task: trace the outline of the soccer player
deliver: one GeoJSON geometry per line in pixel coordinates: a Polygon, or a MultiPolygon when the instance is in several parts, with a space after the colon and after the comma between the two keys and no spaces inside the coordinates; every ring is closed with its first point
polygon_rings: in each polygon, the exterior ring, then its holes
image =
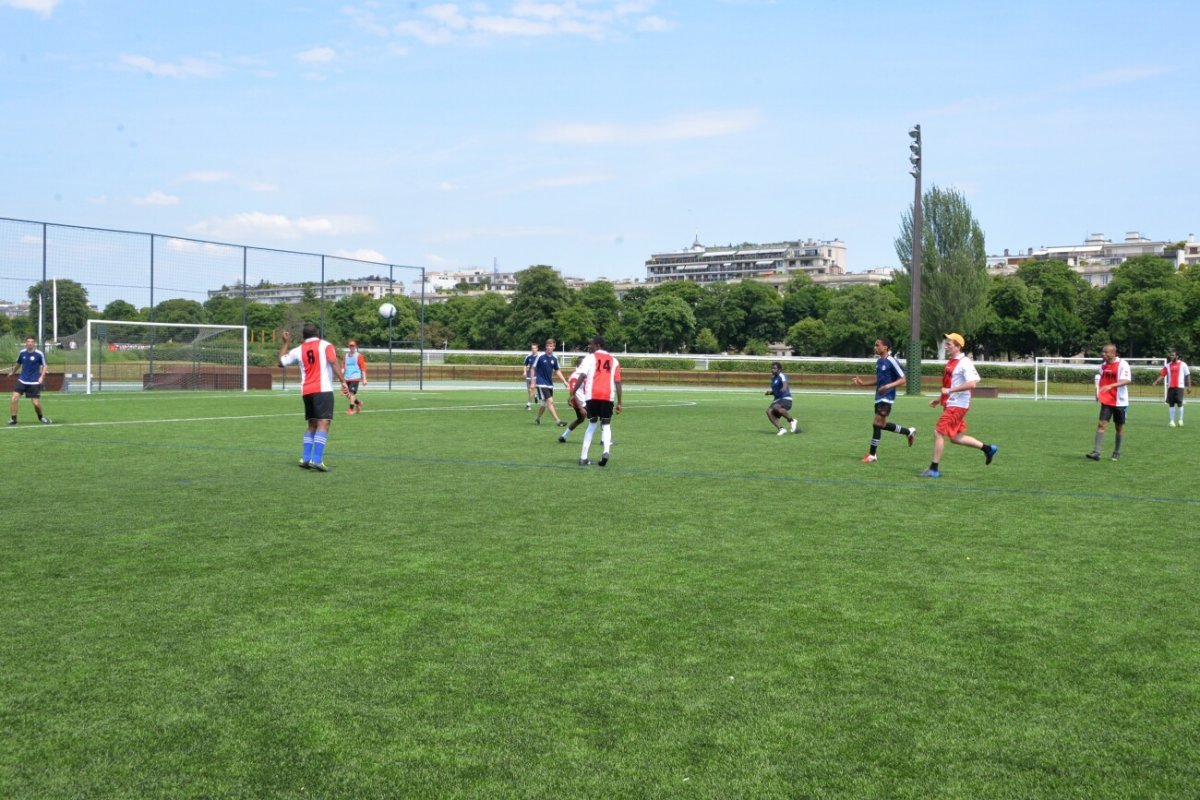
{"type": "MultiPolygon", "coordinates": [[[[568,382],[571,391],[568,402],[570,406],[576,413],[576,419],[569,424],[566,429],[559,437],[558,442],[566,443],[570,433],[587,420],[586,405],[586,398],[584,390],[584,382],[573,374],[568,382]]],[[[592,346],[589,342],[588,351],[592,351],[592,346]]]]}
{"type": "Polygon", "coordinates": [[[947,333],[945,337],[945,346],[949,359],[943,371],[941,394],[930,403],[931,408],[941,405],[945,408],[935,426],[933,452],[930,467],[919,474],[923,477],[939,478],[940,474],[939,466],[947,438],[955,444],[982,450],[985,458],[985,465],[990,465],[998,449],[997,445],[984,443],[966,434],[967,427],[965,417],[970,405],[972,391],[981,379],[969,357],[963,354],[965,339],[959,333],[947,333]]]}
{"type": "Polygon", "coordinates": [[[588,455],[597,425],[601,428],[602,454],[598,464],[602,468],[609,462],[612,443],[611,421],[614,413],[620,414],[622,407],[622,388],[619,361],[606,351],[603,336],[595,335],[589,343],[589,353],[579,364],[572,377],[583,384],[587,415],[589,424],[585,432],[579,464],[584,467],[591,464],[588,455]]]}
{"type": "Polygon", "coordinates": [[[764,394],[773,395],[773,402],[766,411],[769,421],[777,430],[777,436],[784,436],[789,430],[793,433],[797,432],[798,421],[789,414],[792,404],[792,398],[787,377],[782,371],[781,362],[776,361],[771,363],[771,388],[764,394]],[[786,419],[789,423],[788,427],[782,424],[781,419],[786,419]]]}
{"type": "Polygon", "coordinates": [[[1095,437],[1093,450],[1086,454],[1086,458],[1097,462],[1101,457],[1100,452],[1106,429],[1110,420],[1114,422],[1116,429],[1115,444],[1111,459],[1118,462],[1123,441],[1128,405],[1128,386],[1132,381],[1129,364],[1118,357],[1116,346],[1110,343],[1104,346],[1102,350],[1103,361],[1099,368],[1096,378],[1096,395],[1100,405],[1099,420],[1095,437]]]}
{"type": "Polygon", "coordinates": [[[524,375],[527,391],[526,411],[532,410],[532,403],[536,400],[533,368],[540,354],[538,344],[535,342],[530,345],[530,352],[526,357],[524,363],[524,375]]]}
{"type": "Polygon", "coordinates": [[[361,412],[362,404],[357,395],[360,385],[367,386],[367,380],[365,356],[357,348],[356,340],[350,340],[343,364],[343,373],[349,392],[350,405],[346,412],[347,416],[361,412]]]}
{"type": "Polygon", "coordinates": [[[1181,360],[1177,351],[1172,351],[1162,369],[1159,377],[1153,381],[1153,385],[1158,385],[1165,377],[1167,381],[1166,397],[1170,418],[1169,427],[1176,428],[1176,408],[1178,408],[1178,427],[1183,427],[1184,421],[1184,392],[1190,394],[1192,386],[1189,369],[1186,363],[1181,360]]]}
{"type": "Polygon", "coordinates": [[[283,367],[300,363],[303,379],[302,392],[306,418],[308,425],[303,441],[302,459],[298,465],[302,468],[328,473],[323,457],[334,408],[332,377],[338,378],[343,395],[349,396],[349,390],[343,373],[338,364],[336,350],[332,344],[320,338],[319,328],[315,324],[306,323],[301,331],[305,341],[299,346],[290,350],[291,336],[287,329],[282,332],[282,347],[279,354],[280,363],[283,367]]]}
{"type": "Polygon", "coordinates": [[[40,422],[44,424],[51,424],[52,420],[46,417],[43,413],[40,396],[47,365],[44,353],[36,348],[36,338],[30,336],[25,339],[25,349],[19,352],[14,364],[9,370],[10,375],[19,368],[20,372],[10,402],[10,419],[6,424],[13,427],[17,424],[18,406],[19,398],[24,394],[31,402],[40,422]]]}
{"type": "Polygon", "coordinates": [[[558,360],[554,353],[556,346],[556,341],[551,338],[546,340],[545,351],[536,358],[532,369],[538,407],[535,423],[540,425],[543,414],[548,408],[558,427],[564,427],[568,424],[560,419],[554,406],[553,397],[554,378],[557,377],[570,393],[570,387],[566,378],[561,371],[558,360]]]}
{"type": "MultiPolygon", "coordinates": [[[[905,382],[905,374],[898,361],[891,353],[891,340],[887,338],[878,338],[874,344],[874,351],[877,358],[876,366],[874,418],[869,453],[861,459],[862,463],[872,463],[877,461],[877,451],[882,431],[894,432],[906,437],[910,447],[914,444],[916,433],[916,427],[907,428],[888,421],[895,399],[897,387],[905,382]]],[[[853,376],[852,383],[858,387],[868,383],[858,376],[853,376]]]]}

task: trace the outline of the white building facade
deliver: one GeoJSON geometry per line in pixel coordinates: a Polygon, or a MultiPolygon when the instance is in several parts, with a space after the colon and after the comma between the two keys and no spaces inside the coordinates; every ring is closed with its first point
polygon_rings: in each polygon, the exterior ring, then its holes
{"type": "Polygon", "coordinates": [[[813,277],[844,274],[847,262],[845,243],[839,240],[800,240],[766,244],[744,244],[737,246],[709,247],[701,244],[698,239],[688,249],[653,254],[646,262],[646,283],[652,285],[673,280],[687,280],[698,283],[712,283],[781,274],[806,273],[813,277]]]}

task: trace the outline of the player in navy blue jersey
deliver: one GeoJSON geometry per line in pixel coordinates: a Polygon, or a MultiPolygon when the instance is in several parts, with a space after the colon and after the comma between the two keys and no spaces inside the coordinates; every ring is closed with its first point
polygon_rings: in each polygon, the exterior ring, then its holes
{"type": "MultiPolygon", "coordinates": [[[[871,463],[877,461],[877,451],[882,431],[894,432],[906,437],[910,447],[914,444],[916,428],[907,428],[888,421],[896,395],[896,390],[905,380],[905,373],[897,360],[891,353],[891,339],[881,337],[874,342],[874,351],[876,356],[875,397],[873,430],[869,453],[862,458],[862,463],[871,463]]],[[[851,381],[858,386],[868,385],[867,381],[855,375],[851,381]]]]}
{"type": "Polygon", "coordinates": [[[49,425],[52,421],[43,414],[40,398],[41,389],[46,370],[46,360],[44,354],[36,348],[36,339],[31,336],[25,339],[25,349],[20,352],[13,367],[9,371],[10,375],[19,368],[20,372],[15,388],[11,396],[10,407],[11,418],[7,425],[17,425],[17,419],[19,398],[23,395],[30,399],[41,423],[49,425]]]}
{"type": "Polygon", "coordinates": [[[556,341],[551,338],[545,342],[545,351],[535,360],[532,370],[536,396],[539,405],[534,422],[540,425],[543,414],[548,408],[558,427],[563,427],[568,424],[560,419],[554,406],[553,395],[554,379],[557,377],[568,391],[568,397],[571,390],[568,381],[561,371],[558,360],[554,353],[556,346],[556,341]]]}
{"type": "Polygon", "coordinates": [[[535,390],[534,373],[533,368],[540,354],[538,343],[531,343],[530,353],[526,357],[524,361],[524,377],[527,393],[526,411],[531,410],[532,404],[535,400],[535,390]]]}
{"type": "Polygon", "coordinates": [[[793,433],[797,432],[798,422],[790,413],[792,402],[790,387],[787,377],[782,371],[781,363],[777,361],[771,364],[771,387],[765,394],[773,396],[773,402],[766,412],[769,420],[776,429],[779,436],[785,435],[789,430],[793,433]],[[781,423],[784,418],[790,423],[786,426],[781,423]]]}

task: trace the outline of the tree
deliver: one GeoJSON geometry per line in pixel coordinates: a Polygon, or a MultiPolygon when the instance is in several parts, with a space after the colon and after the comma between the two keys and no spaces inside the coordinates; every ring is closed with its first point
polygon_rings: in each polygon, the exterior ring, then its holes
{"type": "Polygon", "coordinates": [[[702,328],[697,333],[694,340],[692,350],[694,353],[705,354],[715,354],[720,352],[720,345],[716,337],[710,329],[706,328],[702,328]]]}
{"type": "Polygon", "coordinates": [[[730,285],[726,283],[718,283],[707,286],[703,295],[695,308],[695,314],[698,327],[710,330],[718,341],[720,350],[726,350],[736,347],[744,325],[746,313],[736,301],[730,285]]]}
{"type": "Polygon", "coordinates": [[[108,303],[100,313],[100,318],[108,320],[136,321],[140,321],[140,314],[137,308],[127,301],[121,299],[117,299],[108,303]]]}
{"type": "Polygon", "coordinates": [[[731,288],[731,299],[744,313],[743,324],[733,343],[737,346],[742,346],[751,339],[760,340],[767,343],[779,341],[785,334],[782,299],[776,290],[763,283],[755,281],[744,281],[731,288]]]}
{"type": "Polygon", "coordinates": [[[789,328],[786,339],[787,344],[792,348],[794,354],[810,356],[815,355],[827,355],[829,351],[829,343],[830,339],[827,325],[823,320],[812,317],[806,317],[796,322],[789,328]]]}
{"type": "Polygon", "coordinates": [[[668,293],[663,295],[653,296],[645,303],[637,336],[638,340],[648,345],[654,352],[677,352],[685,349],[694,335],[696,322],[694,314],[690,306],[680,297],[668,293]]]}
{"type": "Polygon", "coordinates": [[[988,295],[988,313],[978,335],[979,341],[989,354],[1015,355],[1021,357],[1035,352],[1038,344],[1037,333],[1041,293],[1039,289],[1029,287],[1015,275],[994,279],[988,295]]]}
{"type": "Polygon", "coordinates": [[[1090,326],[1088,322],[1096,305],[1095,293],[1084,278],[1062,262],[1053,260],[1041,260],[1023,263],[1018,269],[1016,277],[1039,295],[1035,332],[1036,344],[1034,352],[1041,355],[1072,355],[1079,352],[1087,341],[1090,326]]]}
{"type": "Polygon", "coordinates": [[[517,273],[518,284],[510,305],[508,325],[508,339],[510,347],[523,347],[534,341],[542,342],[555,336],[555,320],[559,312],[569,304],[571,299],[570,291],[557,272],[550,266],[536,265],[517,273]]]}
{"type": "Polygon", "coordinates": [[[1186,286],[1186,279],[1178,273],[1173,262],[1153,255],[1145,255],[1131,258],[1122,263],[1114,270],[1109,284],[1104,288],[1100,308],[1100,312],[1103,322],[1108,323],[1111,316],[1116,312],[1118,301],[1122,296],[1154,289],[1166,289],[1182,294],[1186,286]]]}
{"type": "Polygon", "coordinates": [[[1170,288],[1154,288],[1146,290],[1125,292],[1117,295],[1109,325],[1113,339],[1121,344],[1121,352],[1128,356],[1164,356],[1177,346],[1178,339],[1187,333],[1184,324],[1185,303],[1182,293],[1170,288]]]}
{"type": "Polygon", "coordinates": [[[205,324],[205,313],[204,308],[198,301],[181,298],[172,298],[159,303],[152,309],[152,321],[162,323],[205,324]]]}
{"type": "Polygon", "coordinates": [[[828,311],[832,300],[832,293],[830,289],[816,284],[808,274],[800,273],[792,278],[784,288],[783,307],[784,324],[790,329],[798,321],[809,318],[822,319],[828,311]]]}
{"type": "MultiPolygon", "coordinates": [[[[651,295],[650,290],[643,286],[638,286],[627,291],[621,299],[620,316],[620,330],[623,343],[635,347],[648,347],[638,340],[637,336],[641,323],[644,308],[651,295]]],[[[613,341],[612,346],[616,347],[618,345],[613,341]]]]}
{"type": "Polygon", "coordinates": [[[615,331],[615,327],[619,324],[621,303],[617,296],[612,283],[601,280],[590,284],[579,291],[576,300],[590,312],[596,329],[595,332],[607,338],[609,346],[615,346],[611,336],[615,331]]]}
{"type": "Polygon", "coordinates": [[[57,308],[58,330],[60,335],[73,333],[82,330],[90,316],[87,291],[80,283],[69,279],[57,279],[57,281],[45,281],[34,284],[28,291],[30,302],[28,317],[31,324],[30,329],[36,337],[43,301],[47,304],[43,322],[46,336],[52,335],[55,295],[57,296],[57,308]]]}
{"type": "Polygon", "coordinates": [[[557,339],[561,350],[565,351],[569,349],[584,350],[591,337],[598,332],[591,311],[581,303],[576,303],[561,310],[556,318],[557,339]]]}
{"type": "MultiPolygon", "coordinates": [[[[933,185],[922,198],[923,215],[921,279],[921,330],[923,342],[937,342],[939,358],[944,357],[943,334],[948,331],[960,331],[969,339],[975,336],[986,317],[988,284],[984,235],[964,196],[955,189],[943,190],[933,185]]],[[[900,237],[895,240],[896,253],[905,272],[897,278],[896,283],[903,286],[906,298],[911,285],[913,220],[910,208],[902,218],[900,237]]]]}
{"type": "Polygon", "coordinates": [[[876,339],[884,337],[899,341],[906,331],[906,316],[894,294],[877,286],[858,285],[844,288],[835,292],[825,322],[829,336],[829,353],[849,357],[865,357],[873,354],[873,346],[876,339]]]}
{"type": "Polygon", "coordinates": [[[494,350],[503,349],[506,342],[506,329],[509,312],[508,303],[504,296],[491,291],[475,298],[467,324],[465,334],[468,347],[475,349],[494,350]]]}

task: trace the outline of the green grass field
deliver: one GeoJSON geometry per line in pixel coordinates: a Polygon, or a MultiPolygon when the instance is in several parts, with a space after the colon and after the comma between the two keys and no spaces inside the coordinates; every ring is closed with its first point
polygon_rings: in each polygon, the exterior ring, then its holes
{"type": "Polygon", "coordinates": [[[774,437],[762,394],[629,390],[608,468],[577,466],[582,429],[564,446],[524,408],[522,390],[365,391],[366,414],[334,419],[325,475],[297,470],[303,422],[295,393],[48,395],[53,426],[37,425],[24,399],[19,427],[0,430],[7,521],[0,542],[0,798],[1196,798],[1200,783],[1200,557],[1195,459],[1200,410],[1184,429],[1168,429],[1165,405],[1135,404],[1121,462],[1088,462],[1097,409],[1092,403],[977,400],[970,431],[1002,448],[989,468],[978,451],[948,447],[941,480],[923,479],[936,412],[918,398],[901,398],[892,419],[920,428],[915,448],[886,433],[877,464],[863,466],[871,415],[869,396],[797,396],[803,434],[774,437]]]}

